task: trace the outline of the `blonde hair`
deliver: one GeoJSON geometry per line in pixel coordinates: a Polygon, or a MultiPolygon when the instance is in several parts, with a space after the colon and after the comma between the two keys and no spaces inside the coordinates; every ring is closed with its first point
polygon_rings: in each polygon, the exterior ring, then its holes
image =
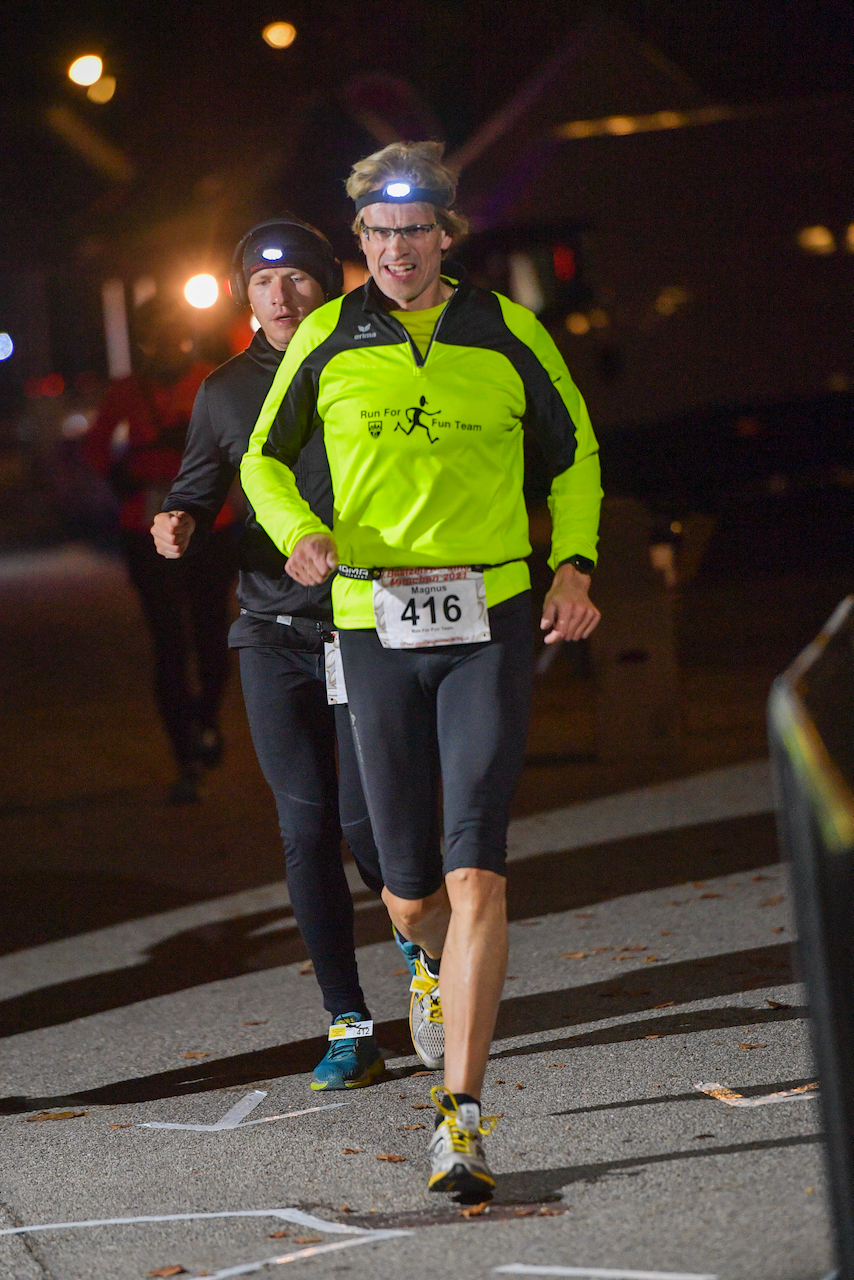
{"type": "MultiPolygon", "coordinates": [[[[442,161],[445,144],[435,141],[422,142],[395,142],[355,163],[346,184],[347,195],[353,199],[383,186],[385,182],[395,178],[407,179],[415,185],[440,192],[449,207],[453,203],[456,193],[457,177],[442,161]]],[[[468,234],[469,227],[468,220],[448,207],[434,206],[437,221],[456,244],[468,234]]],[[[352,230],[358,239],[364,225],[361,213],[352,222],[352,230]]]]}

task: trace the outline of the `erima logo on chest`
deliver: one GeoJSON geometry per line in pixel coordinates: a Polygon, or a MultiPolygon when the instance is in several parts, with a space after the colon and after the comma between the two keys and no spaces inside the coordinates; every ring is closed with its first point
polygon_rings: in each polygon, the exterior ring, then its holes
{"type": "Polygon", "coordinates": [[[376,331],[374,331],[370,322],[365,325],[357,325],[358,332],[352,336],[354,340],[373,338],[377,337],[376,331]]]}

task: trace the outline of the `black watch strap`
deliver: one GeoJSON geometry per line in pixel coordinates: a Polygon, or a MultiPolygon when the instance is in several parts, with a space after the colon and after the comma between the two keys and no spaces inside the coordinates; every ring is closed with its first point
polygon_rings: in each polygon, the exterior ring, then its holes
{"type": "Polygon", "coordinates": [[[589,576],[592,575],[595,565],[594,561],[586,557],[579,555],[574,555],[564,559],[559,563],[558,568],[565,564],[570,564],[580,572],[589,576]]]}

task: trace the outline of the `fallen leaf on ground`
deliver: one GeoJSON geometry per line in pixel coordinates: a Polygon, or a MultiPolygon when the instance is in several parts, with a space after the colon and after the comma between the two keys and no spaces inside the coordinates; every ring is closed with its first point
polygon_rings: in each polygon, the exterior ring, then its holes
{"type": "Polygon", "coordinates": [[[758,904],[760,908],[775,906],[780,905],[785,899],[785,895],[777,895],[764,900],[758,904]]]}
{"type": "Polygon", "coordinates": [[[481,1215],[489,1211],[489,1201],[486,1201],[460,1209],[460,1215],[466,1218],[470,1218],[481,1215]]]}
{"type": "Polygon", "coordinates": [[[389,1153],[383,1153],[376,1156],[377,1159],[385,1162],[392,1163],[404,1162],[407,1158],[401,1155],[389,1153]]]}
{"type": "Polygon", "coordinates": [[[547,1068],[562,1068],[566,1066],[566,1063],[550,1063],[552,1064],[547,1064],[547,1068]]]}
{"type": "Polygon", "coordinates": [[[767,881],[777,879],[774,877],[762,874],[758,874],[751,877],[752,882],[756,882],[767,881]]]}
{"type": "Polygon", "coordinates": [[[644,961],[648,963],[651,962],[658,962],[659,957],[653,954],[648,956],[644,957],[644,961]]]}
{"type": "Polygon", "coordinates": [[[186,1059],[202,1059],[210,1056],[209,1053],[205,1052],[186,1051],[182,1056],[186,1059]]]}
{"type": "Polygon", "coordinates": [[[301,965],[298,971],[300,975],[306,975],[314,973],[314,967],[313,962],[310,960],[301,965]]]}
{"type": "Polygon", "coordinates": [[[82,1117],[88,1114],[86,1111],[60,1111],[56,1112],[45,1112],[27,1117],[27,1122],[63,1120],[82,1117]]]}
{"type": "Polygon", "coordinates": [[[789,1009],[793,1006],[787,1003],[781,1002],[766,998],[766,1004],[775,1009],[789,1009]]]}
{"type": "Polygon", "coordinates": [[[662,1038],[662,1033],[651,1033],[644,1036],[644,1038],[651,1040],[655,1039],[662,1038]]]}
{"type": "Polygon", "coordinates": [[[814,1194],[815,1190],[815,1188],[811,1186],[805,1188],[805,1194],[814,1194]]]}
{"type": "Polygon", "coordinates": [[[526,1084],[518,1083],[514,1086],[516,1090],[522,1090],[526,1088],[526,1084]]]}
{"type": "Polygon", "coordinates": [[[785,928],[781,926],[771,929],[772,933],[777,934],[784,932],[785,928]]]}
{"type": "Polygon", "coordinates": [[[676,1001],[667,1001],[651,1006],[651,1008],[656,1010],[675,1006],[676,1001]]]}
{"type": "Polygon", "coordinates": [[[399,1127],[402,1131],[417,1130],[421,1130],[426,1127],[424,1124],[419,1123],[415,1124],[409,1124],[399,1127]]]}
{"type": "Polygon", "coordinates": [[[738,1049],[749,1050],[767,1047],[767,1044],[753,1043],[742,1043],[738,1045],[738,1049]]]}
{"type": "Polygon", "coordinates": [[[132,1123],[128,1122],[129,1123],[119,1123],[109,1124],[107,1128],[114,1129],[122,1129],[128,1127],[133,1127],[132,1123]]]}
{"type": "Polygon", "coordinates": [[[663,930],[665,931],[660,931],[660,936],[662,937],[671,936],[675,936],[673,931],[667,930],[663,930]]]}
{"type": "Polygon", "coordinates": [[[562,954],[561,958],[586,958],[588,953],[581,951],[576,951],[562,954]]]}
{"type": "Polygon", "coordinates": [[[643,952],[648,950],[648,947],[644,946],[624,946],[618,949],[621,952],[643,952]]]}
{"type": "Polygon", "coordinates": [[[593,949],[589,954],[600,954],[609,951],[613,950],[613,948],[609,946],[602,946],[593,949]]]}
{"type": "Polygon", "coordinates": [[[355,1154],[362,1153],[364,1149],[358,1148],[343,1148],[341,1154],[355,1154]]]}
{"type": "Polygon", "coordinates": [[[702,881],[696,881],[692,882],[693,888],[704,888],[706,883],[702,881]]]}
{"type": "Polygon", "coordinates": [[[564,1212],[564,1208],[551,1208],[547,1206],[541,1206],[539,1213],[540,1216],[559,1216],[564,1212]]]}
{"type": "Polygon", "coordinates": [[[417,1110],[428,1109],[432,1109],[431,1104],[411,1104],[411,1109],[417,1110]]]}
{"type": "Polygon", "coordinates": [[[506,1082],[502,1079],[498,1079],[494,1081],[493,1082],[494,1085],[502,1085],[506,1082]]]}
{"type": "Polygon", "coordinates": [[[350,1206],[345,1204],[341,1204],[339,1211],[343,1213],[352,1213],[353,1211],[350,1206]]]}
{"type": "Polygon", "coordinates": [[[268,1020],[260,1020],[258,1021],[246,1021],[242,1024],[245,1026],[253,1026],[266,1025],[268,1020]]]}
{"type": "Polygon", "coordinates": [[[722,894],[713,892],[707,892],[700,895],[700,900],[704,900],[722,898],[723,896],[722,894]]]}
{"type": "Polygon", "coordinates": [[[698,1140],[714,1138],[716,1136],[712,1133],[701,1133],[703,1134],[694,1135],[694,1140],[698,1140]]]}
{"type": "Polygon", "coordinates": [[[275,1232],[267,1234],[266,1238],[270,1238],[275,1239],[287,1237],[289,1236],[289,1231],[285,1230],[280,1230],[275,1232]]]}
{"type": "Polygon", "coordinates": [[[434,1072],[427,1070],[420,1070],[412,1073],[412,1077],[420,1077],[431,1076],[434,1072]]]}
{"type": "Polygon", "coordinates": [[[180,1265],[171,1265],[159,1269],[153,1270],[148,1273],[148,1277],[169,1277],[181,1274],[186,1274],[186,1269],[180,1265]]]}
{"type": "Polygon", "coordinates": [[[408,974],[409,972],[408,968],[400,968],[392,971],[392,976],[402,976],[408,974]]]}
{"type": "Polygon", "coordinates": [[[319,1243],[322,1237],[309,1237],[294,1237],[294,1242],[300,1244],[319,1243]]]}
{"type": "Polygon", "coordinates": [[[515,1216],[519,1217],[532,1216],[538,1212],[535,1208],[523,1208],[515,1210],[515,1216]]]}

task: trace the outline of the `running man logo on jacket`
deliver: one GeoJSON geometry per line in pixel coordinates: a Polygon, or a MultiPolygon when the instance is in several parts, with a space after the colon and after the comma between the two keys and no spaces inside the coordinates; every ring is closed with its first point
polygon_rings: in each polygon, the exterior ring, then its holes
{"type": "Polygon", "coordinates": [[[422,395],[418,406],[407,408],[405,412],[409,425],[408,430],[400,421],[396,425],[395,430],[402,430],[408,437],[416,427],[423,427],[431,444],[438,442],[438,436],[434,438],[430,432],[430,424],[421,420],[425,412],[434,417],[440,410],[431,410],[426,408],[426,398],[422,395]]]}

